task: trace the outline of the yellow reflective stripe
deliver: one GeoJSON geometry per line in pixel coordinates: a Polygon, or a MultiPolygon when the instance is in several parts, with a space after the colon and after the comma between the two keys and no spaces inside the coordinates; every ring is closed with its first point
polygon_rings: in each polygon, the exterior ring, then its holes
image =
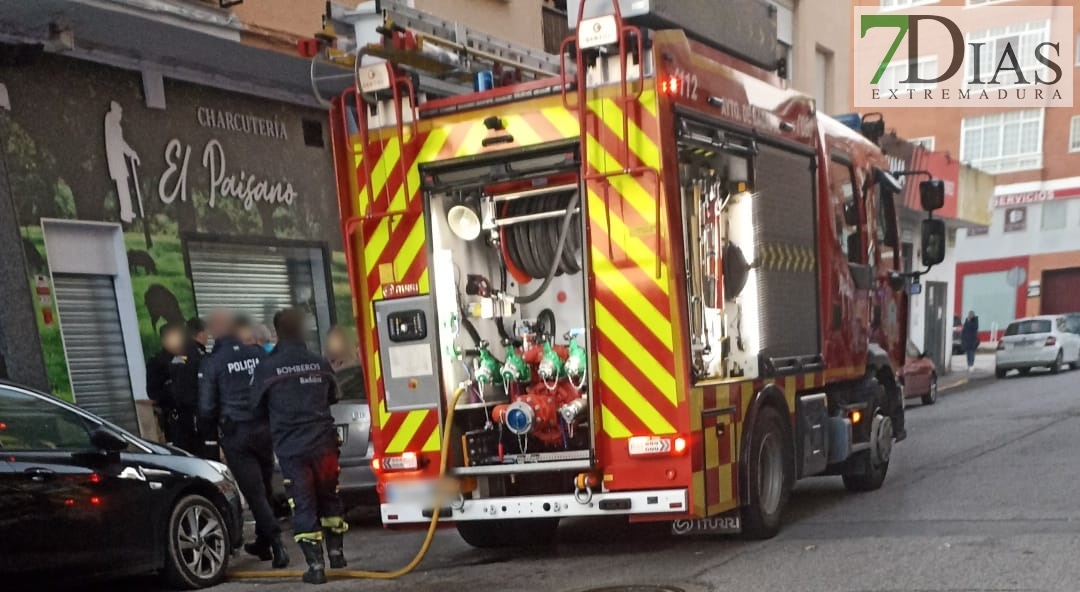
{"type": "Polygon", "coordinates": [[[440,450],[441,445],[440,434],[441,426],[440,428],[433,430],[431,435],[422,447],[421,452],[431,452],[440,450]]]}
{"type": "Polygon", "coordinates": [[[416,259],[420,257],[425,241],[425,222],[422,216],[417,219],[413,228],[399,247],[398,255],[394,258],[395,273],[399,274],[398,281],[402,280],[402,276],[416,259]]]}
{"type": "Polygon", "coordinates": [[[506,124],[506,133],[513,136],[514,140],[517,145],[532,145],[541,143],[545,141],[520,115],[510,116],[505,118],[506,124]]]}
{"type": "Polygon", "coordinates": [[[627,438],[633,435],[631,431],[623,424],[617,418],[606,406],[601,406],[601,420],[604,432],[610,437],[615,438],[627,438]]]}
{"type": "Polygon", "coordinates": [[[560,107],[545,108],[541,110],[541,114],[554,126],[557,131],[565,137],[572,137],[580,135],[580,125],[576,116],[564,108],[560,107]]]}
{"type": "Polygon", "coordinates": [[[408,412],[401,426],[394,435],[392,439],[385,449],[388,454],[404,453],[407,447],[418,430],[424,418],[426,411],[413,411],[408,412]]]}
{"type": "Polygon", "coordinates": [[[643,91],[638,103],[648,112],[655,117],[658,111],[658,102],[656,99],[656,93],[654,89],[647,89],[643,91]]]}
{"type": "MultiPolygon", "coordinates": [[[[630,149],[645,165],[654,168],[658,168],[660,164],[660,150],[656,144],[637,124],[631,116],[629,123],[630,149]]],[[[621,142],[625,140],[622,127],[624,117],[621,109],[612,99],[606,99],[600,104],[601,108],[599,114],[604,124],[621,142]]]]}
{"type": "Polygon", "coordinates": [[[482,122],[473,122],[469,130],[465,136],[461,144],[457,149],[454,156],[459,157],[474,155],[482,150],[482,142],[487,136],[488,131],[482,122]]]}
{"type": "MultiPolygon", "coordinates": [[[[598,330],[618,348],[627,359],[632,361],[658,390],[671,402],[673,406],[677,406],[675,379],[664,366],[645,348],[636,339],[599,301],[595,302],[596,323],[598,330]]],[[[649,322],[639,317],[640,322],[649,327],[649,322]]]]}
{"type": "MultiPolygon", "coordinates": [[[[628,228],[618,215],[614,214],[610,216],[610,226],[605,229],[613,244],[620,248],[635,265],[643,270],[650,279],[665,295],[669,294],[667,281],[663,278],[657,279],[654,272],[655,260],[660,255],[653,252],[653,248],[645,245],[639,238],[632,236],[628,228]]],[[[605,214],[605,205],[602,198],[590,189],[588,193],[590,214],[590,218],[603,228],[609,222],[608,218],[605,214]]],[[[606,255],[594,245],[593,250],[594,261],[597,256],[606,259],[606,255]]],[[[666,264],[662,264],[662,275],[666,276],[666,264]]],[[[610,262],[606,264],[613,270],[617,270],[616,266],[610,262]]],[[[601,248],[605,241],[599,241],[601,248]]],[[[651,232],[659,232],[658,228],[651,232]]]]}
{"type": "Polygon", "coordinates": [[[675,429],[652,405],[610,362],[606,357],[602,354],[598,355],[599,374],[601,379],[612,394],[621,400],[632,413],[655,435],[674,433],[675,429]]]}

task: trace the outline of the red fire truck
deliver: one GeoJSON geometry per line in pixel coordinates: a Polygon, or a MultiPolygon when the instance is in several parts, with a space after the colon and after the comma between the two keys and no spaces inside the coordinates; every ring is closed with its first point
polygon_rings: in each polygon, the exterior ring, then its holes
{"type": "MultiPolygon", "coordinates": [[[[561,75],[516,83],[502,72],[490,90],[424,101],[406,70],[422,41],[396,22],[384,26],[386,62],[356,67],[356,86],[332,101],[333,144],[349,271],[371,406],[382,521],[390,527],[427,523],[434,514],[455,525],[467,543],[482,547],[542,542],[565,517],[624,515],[635,521],[671,521],[676,531],[740,531],[754,538],[774,535],[796,479],[838,474],[850,490],[873,490],[884,482],[894,441],[903,439],[903,395],[896,376],[906,351],[908,276],[903,275],[896,201],[902,186],[875,142],[885,125],[873,115],[842,123],[817,112],[814,102],[738,51],[728,51],[693,31],[710,11],[690,12],[684,23],[658,8],[709,3],[653,1],[644,15],[623,15],[619,3],[591,2],[578,10],[577,34],[563,45],[561,75]],[[451,434],[442,433],[444,420],[452,410],[451,434]]],[[[932,266],[944,257],[944,225],[931,215],[944,198],[941,183],[930,179],[919,186],[929,217],[923,228],[922,261],[932,266]]]]}

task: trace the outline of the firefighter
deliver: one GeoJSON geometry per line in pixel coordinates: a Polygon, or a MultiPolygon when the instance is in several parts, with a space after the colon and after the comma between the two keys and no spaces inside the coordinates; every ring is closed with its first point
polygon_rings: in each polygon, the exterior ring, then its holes
{"type": "Polygon", "coordinates": [[[246,551],[264,561],[271,560],[274,568],[288,566],[289,558],[281,540],[281,530],[272,511],[270,497],[274,461],[269,422],[264,409],[259,409],[254,396],[254,373],[266,353],[260,347],[242,344],[235,336],[236,327],[235,318],[230,312],[218,310],[211,314],[207,328],[215,341],[213,350],[201,365],[199,410],[204,422],[220,426],[221,442],[227,464],[234,475],[255,519],[256,541],[245,546],[246,551]]]}
{"type": "Polygon", "coordinates": [[[294,504],[293,522],[296,541],[302,550],[309,567],[303,578],[305,583],[318,584],[326,582],[322,541],[326,541],[330,567],[341,568],[347,566],[343,551],[343,536],[349,527],[343,519],[343,506],[338,493],[339,463],[339,441],[330,407],[338,398],[338,387],[328,360],[308,350],[304,341],[306,316],[302,310],[294,308],[276,313],[274,321],[278,342],[273,352],[256,370],[256,390],[260,406],[267,408],[273,433],[275,449],[289,494],[294,504]]]}

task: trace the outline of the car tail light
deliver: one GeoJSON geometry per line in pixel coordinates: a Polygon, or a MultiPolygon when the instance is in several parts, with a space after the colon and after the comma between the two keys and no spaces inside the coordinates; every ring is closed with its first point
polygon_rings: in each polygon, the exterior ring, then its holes
{"type": "Polygon", "coordinates": [[[630,438],[628,442],[628,451],[630,456],[674,456],[683,454],[686,450],[688,445],[687,439],[681,436],[641,436],[630,438]]]}
{"type": "Polygon", "coordinates": [[[1048,336],[1050,337],[1047,337],[1045,342],[1045,346],[1055,346],[1057,342],[1056,337],[1052,336],[1048,336]]]}
{"type": "Polygon", "coordinates": [[[420,460],[417,454],[413,452],[406,452],[399,456],[390,456],[372,459],[372,469],[377,472],[412,471],[417,470],[420,466],[420,460]]]}

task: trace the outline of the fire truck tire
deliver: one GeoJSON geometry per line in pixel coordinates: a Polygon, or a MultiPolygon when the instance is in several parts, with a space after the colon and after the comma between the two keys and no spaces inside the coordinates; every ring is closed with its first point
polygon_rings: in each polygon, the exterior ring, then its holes
{"type": "Polygon", "coordinates": [[[763,406],[759,411],[750,436],[749,464],[746,471],[748,502],[741,510],[742,522],[742,535],[749,539],[767,539],[776,535],[780,528],[782,513],[789,499],[794,480],[794,466],[790,431],[780,413],[773,406],[763,406]]]}
{"type": "Polygon", "coordinates": [[[551,546],[554,542],[559,522],[558,518],[468,521],[455,523],[459,534],[470,546],[484,549],[506,547],[522,548],[551,546]]]}
{"type": "Polygon", "coordinates": [[[885,390],[880,384],[875,381],[872,387],[879,392],[874,399],[874,411],[871,421],[871,446],[875,446],[875,435],[876,431],[873,426],[878,425],[878,421],[883,422],[879,429],[887,430],[882,441],[888,441],[883,446],[883,451],[875,454],[870,450],[865,450],[858,453],[849,458],[846,469],[842,476],[843,483],[848,490],[854,492],[865,492],[880,489],[884,482],[888,470],[892,441],[892,428],[891,421],[885,411],[888,407],[885,390]]]}

